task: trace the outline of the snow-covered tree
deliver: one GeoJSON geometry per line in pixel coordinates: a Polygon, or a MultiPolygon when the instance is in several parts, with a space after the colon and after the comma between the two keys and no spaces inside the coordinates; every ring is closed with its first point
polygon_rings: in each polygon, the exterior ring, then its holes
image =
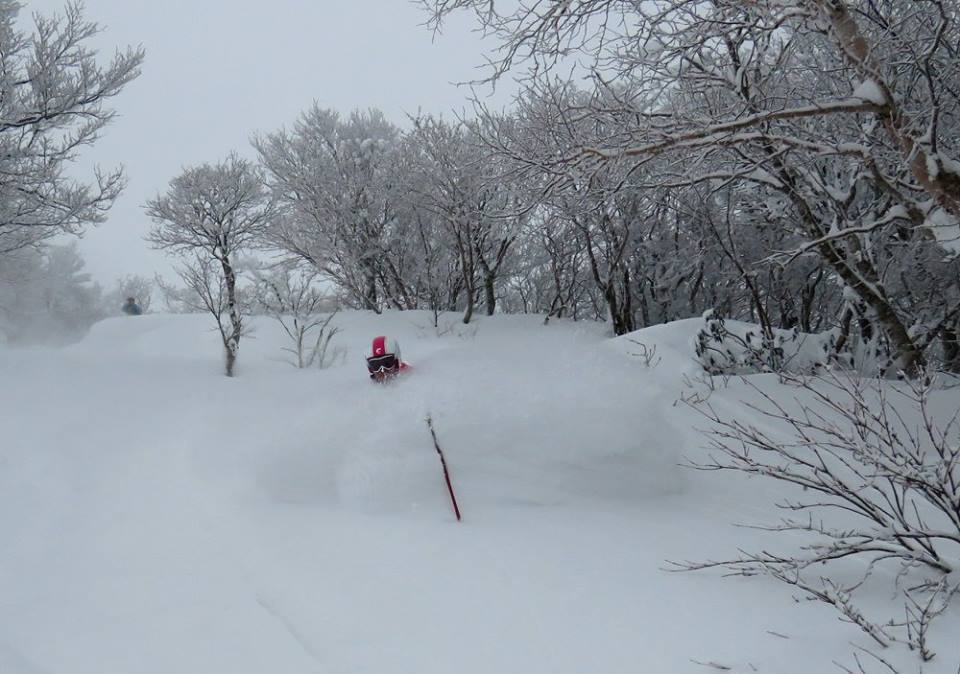
{"type": "MultiPolygon", "coordinates": [[[[568,179],[571,168],[589,176],[609,165],[622,165],[627,189],[674,190],[701,184],[718,192],[740,187],[734,222],[757,223],[758,211],[746,219],[746,200],[775,205],[764,217],[780,228],[792,250],[769,250],[792,262],[815,255],[850,302],[835,323],[858,328],[849,335],[889,351],[887,373],[917,372],[938,337],[950,352],[960,305],[951,288],[936,311],[900,301],[888,284],[905,247],[943,266],[960,246],[960,96],[958,3],[954,0],[905,3],[888,0],[758,0],[754,2],[706,2],[574,0],[561,3],[500,4],[477,0],[423,0],[437,26],[451,12],[470,9],[488,31],[500,37],[502,47],[492,62],[491,78],[528,65],[530,90],[520,103],[523,117],[535,101],[541,128],[556,128],[567,138],[564,144],[536,143],[537,134],[488,141],[542,177],[551,188],[568,179]],[[592,75],[594,87],[573,100],[547,77],[572,60],[592,75]]],[[[786,302],[775,267],[742,266],[739,276],[767,274],[771,290],[786,302]]],[[[769,299],[753,276],[753,311],[769,299]]]]}
{"type": "Polygon", "coordinates": [[[0,255],[0,341],[14,344],[33,343],[55,344],[73,341],[83,336],[92,324],[103,317],[100,287],[91,280],[90,275],[83,271],[84,263],[74,242],[63,246],[46,246],[26,248],[0,255]]]}
{"type": "Polygon", "coordinates": [[[283,130],[256,138],[254,142],[274,195],[284,207],[284,214],[269,230],[270,243],[308,263],[350,293],[357,305],[365,309],[381,311],[386,301],[399,308],[410,308],[402,273],[395,265],[396,246],[405,241],[395,230],[403,224],[397,218],[399,197],[394,173],[390,170],[391,152],[400,131],[378,111],[354,112],[345,120],[335,111],[320,108],[316,103],[300,117],[291,130],[283,130]]]}
{"type": "Polygon", "coordinates": [[[510,211],[519,211],[516,186],[502,180],[495,170],[495,159],[485,156],[474,124],[451,124],[439,119],[423,117],[415,120],[409,146],[417,150],[416,158],[411,162],[411,172],[419,179],[413,189],[420,205],[430,211],[443,226],[457,259],[462,279],[465,300],[464,323],[470,323],[478,297],[483,296],[487,315],[495,312],[498,279],[518,234],[522,217],[510,211]]]}
{"type": "Polygon", "coordinates": [[[100,30],[97,25],[84,19],[81,3],[69,3],[62,14],[49,17],[34,15],[34,30],[28,34],[17,27],[21,4],[13,0],[0,0],[0,179],[0,253],[35,245],[59,234],[80,234],[86,224],[101,222],[124,185],[123,171],[95,172],[92,183],[79,182],[70,168],[81,149],[94,143],[115,114],[106,104],[138,75],[143,56],[143,49],[129,49],[117,53],[106,66],[98,62],[96,51],[88,44],[100,30]]]}
{"type": "Polygon", "coordinates": [[[196,294],[201,306],[215,317],[225,351],[226,375],[232,376],[243,330],[242,309],[238,294],[236,257],[249,247],[262,240],[275,212],[258,167],[232,153],[226,160],[215,165],[207,164],[188,169],[172,180],[167,192],[147,202],[146,211],[156,224],[146,239],[155,247],[166,250],[183,259],[178,272],[188,287],[196,294]]]}

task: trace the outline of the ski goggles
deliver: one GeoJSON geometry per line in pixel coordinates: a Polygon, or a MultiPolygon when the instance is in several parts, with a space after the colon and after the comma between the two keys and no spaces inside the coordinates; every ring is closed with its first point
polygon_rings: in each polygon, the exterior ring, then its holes
{"type": "Polygon", "coordinates": [[[378,357],[371,357],[367,359],[368,372],[374,373],[386,370],[387,371],[391,371],[397,368],[398,364],[398,361],[395,355],[390,354],[378,357]]]}

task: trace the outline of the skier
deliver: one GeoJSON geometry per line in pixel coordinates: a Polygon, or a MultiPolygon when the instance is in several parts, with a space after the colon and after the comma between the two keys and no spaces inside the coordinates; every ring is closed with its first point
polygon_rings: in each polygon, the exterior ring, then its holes
{"type": "Polygon", "coordinates": [[[390,380],[402,372],[408,369],[409,365],[402,360],[399,346],[395,340],[384,336],[378,336],[373,339],[371,347],[371,354],[366,358],[368,370],[371,380],[378,383],[383,383],[390,380]]]}
{"type": "Polygon", "coordinates": [[[142,314],[142,309],[137,303],[134,297],[128,297],[121,308],[124,314],[134,316],[138,316],[142,314]]]}

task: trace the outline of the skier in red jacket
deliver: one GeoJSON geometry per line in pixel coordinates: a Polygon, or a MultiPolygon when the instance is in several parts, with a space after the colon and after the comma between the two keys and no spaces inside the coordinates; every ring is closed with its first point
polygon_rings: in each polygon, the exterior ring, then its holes
{"type": "Polygon", "coordinates": [[[390,380],[405,370],[409,369],[409,365],[401,360],[400,347],[394,339],[383,336],[373,338],[370,355],[366,357],[368,370],[372,381],[382,383],[390,380]]]}

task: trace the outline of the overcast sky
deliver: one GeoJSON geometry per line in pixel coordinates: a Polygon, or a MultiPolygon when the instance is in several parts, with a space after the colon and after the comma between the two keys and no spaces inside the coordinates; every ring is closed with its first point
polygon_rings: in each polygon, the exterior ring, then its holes
{"type": "MultiPolygon", "coordinates": [[[[253,157],[248,140],[253,132],[274,130],[291,122],[316,99],[320,105],[346,112],[354,108],[379,107],[395,123],[404,124],[406,113],[424,112],[443,113],[466,107],[469,91],[452,83],[476,77],[484,49],[467,16],[455,17],[436,41],[424,25],[425,13],[409,0],[273,0],[265,3],[246,0],[85,0],[85,16],[105,28],[95,43],[106,60],[116,47],[141,44],[147,49],[143,74],[111,102],[120,115],[94,148],[87,151],[80,162],[86,176],[95,162],[107,167],[124,164],[130,183],[105,223],[89,231],[80,244],[89,272],[105,286],[124,274],[168,273],[169,263],[162,253],[150,250],[142,239],[150,224],[141,207],[187,165],[219,160],[231,150],[253,157]]],[[[39,0],[26,3],[21,16],[27,22],[32,11],[47,14],[63,9],[63,1],[39,0]]],[[[501,84],[490,101],[498,106],[508,102],[509,88],[501,84]]]]}

